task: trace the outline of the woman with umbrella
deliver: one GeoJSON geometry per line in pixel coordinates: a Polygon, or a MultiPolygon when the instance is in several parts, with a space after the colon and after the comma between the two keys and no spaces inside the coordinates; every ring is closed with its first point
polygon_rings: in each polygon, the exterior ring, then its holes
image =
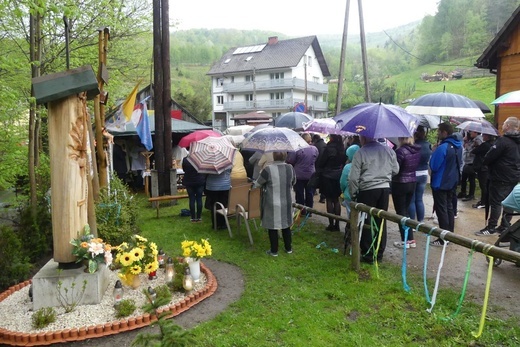
{"type": "Polygon", "coordinates": [[[201,222],[202,204],[202,198],[204,190],[206,179],[206,174],[202,174],[198,172],[190,162],[187,157],[184,157],[182,161],[182,168],[184,172],[183,184],[186,188],[188,194],[189,200],[189,206],[190,212],[191,222],[201,222]]]}
{"type": "MultiPolygon", "coordinates": [[[[316,166],[317,170],[321,172],[320,179],[320,193],[324,194],[326,201],[326,209],[329,214],[341,215],[341,204],[339,198],[341,194],[340,179],[343,167],[345,164],[347,159],[341,135],[334,134],[330,134],[330,139],[323,152],[319,155],[316,166]]],[[[329,218],[329,226],[325,229],[328,231],[339,231],[339,220],[333,218],[329,218]]]]}

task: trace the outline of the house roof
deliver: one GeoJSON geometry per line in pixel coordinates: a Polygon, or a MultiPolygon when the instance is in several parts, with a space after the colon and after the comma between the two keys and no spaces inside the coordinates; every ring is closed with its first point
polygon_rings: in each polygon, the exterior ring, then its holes
{"type": "Polygon", "coordinates": [[[220,60],[212,66],[207,75],[223,75],[233,73],[240,73],[249,72],[253,70],[270,70],[295,67],[300,61],[309,47],[312,46],[322,72],[323,76],[328,77],[330,73],[316,36],[305,37],[283,40],[273,40],[266,44],[252,45],[250,50],[239,47],[232,48],[225,53],[220,60]],[[240,53],[235,52],[239,50],[240,53]]]}
{"type": "Polygon", "coordinates": [[[508,47],[509,45],[508,40],[512,33],[517,30],[520,23],[520,5],[507,21],[488,46],[477,60],[475,66],[479,68],[486,68],[492,70],[496,70],[499,60],[499,54],[500,50],[508,47]]]}

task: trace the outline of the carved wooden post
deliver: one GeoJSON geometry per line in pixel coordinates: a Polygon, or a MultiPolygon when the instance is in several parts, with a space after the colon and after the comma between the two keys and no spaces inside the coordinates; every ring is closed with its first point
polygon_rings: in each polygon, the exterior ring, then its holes
{"type": "Polygon", "coordinates": [[[54,253],[54,261],[60,263],[71,263],[75,261],[75,257],[71,254],[72,248],[69,241],[83,231],[84,226],[88,223],[88,198],[89,194],[88,181],[87,148],[87,115],[86,103],[87,91],[91,96],[99,93],[96,79],[91,67],[89,66],[50,75],[44,76],[33,79],[34,94],[38,104],[46,103],[48,108],[48,123],[51,178],[51,206],[54,253]]]}

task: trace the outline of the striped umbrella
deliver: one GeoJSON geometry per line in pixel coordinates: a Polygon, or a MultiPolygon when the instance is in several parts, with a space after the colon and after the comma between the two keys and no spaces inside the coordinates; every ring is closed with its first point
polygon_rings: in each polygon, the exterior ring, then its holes
{"type": "Polygon", "coordinates": [[[214,174],[219,174],[228,169],[231,169],[233,165],[233,161],[236,149],[230,141],[226,138],[208,137],[196,142],[192,142],[187,159],[199,173],[214,174]]]}
{"type": "Polygon", "coordinates": [[[491,104],[501,106],[499,105],[510,106],[520,106],[520,90],[509,92],[507,93],[502,95],[493,101],[492,100],[491,104]]]}

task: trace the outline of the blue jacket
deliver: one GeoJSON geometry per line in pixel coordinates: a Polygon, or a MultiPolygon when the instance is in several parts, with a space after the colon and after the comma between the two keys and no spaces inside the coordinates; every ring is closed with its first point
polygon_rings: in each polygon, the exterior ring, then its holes
{"type": "Polygon", "coordinates": [[[453,134],[442,141],[440,145],[434,151],[431,156],[429,165],[431,170],[431,186],[432,190],[451,190],[455,189],[459,181],[460,175],[460,169],[462,161],[462,142],[459,135],[453,134]]]}

